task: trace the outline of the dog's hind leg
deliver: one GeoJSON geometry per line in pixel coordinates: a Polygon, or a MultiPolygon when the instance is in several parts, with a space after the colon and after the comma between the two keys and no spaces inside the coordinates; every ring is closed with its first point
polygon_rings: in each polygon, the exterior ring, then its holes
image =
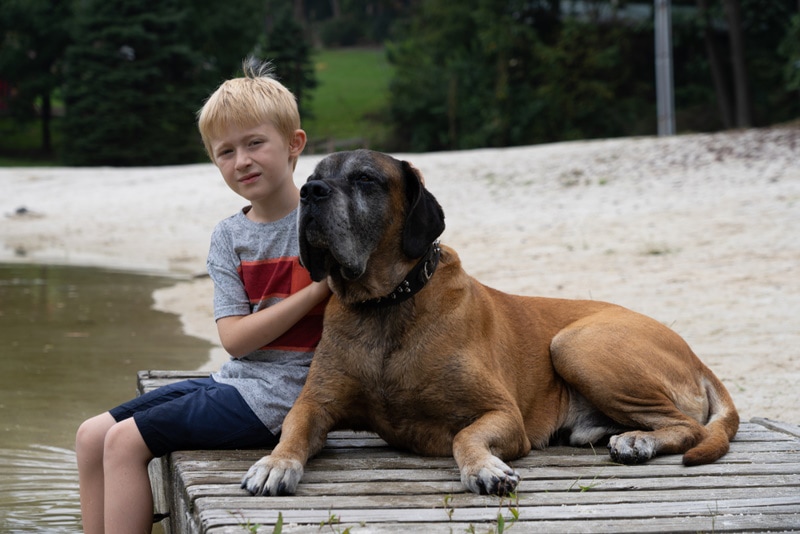
{"type": "Polygon", "coordinates": [[[649,431],[632,431],[612,436],[608,444],[609,455],[613,461],[625,464],[636,464],[644,462],[659,454],[670,454],[683,453],[704,438],[707,433],[706,429],[698,423],[688,418],[681,424],[674,424],[649,431]]]}
{"type": "Polygon", "coordinates": [[[521,414],[502,411],[494,411],[486,413],[458,433],[453,440],[453,455],[460,469],[462,484],[473,493],[503,496],[514,492],[520,480],[519,474],[500,459],[518,458],[530,452],[531,444],[524,430],[521,414]]]}
{"type": "Polygon", "coordinates": [[[639,464],[661,454],[682,454],[704,439],[708,433],[707,429],[696,420],[681,412],[667,395],[661,395],[655,387],[648,387],[645,383],[644,388],[651,393],[637,398],[621,391],[617,397],[612,393],[604,397],[603,412],[619,424],[616,430],[611,424],[607,430],[620,432],[622,426],[630,430],[610,436],[608,446],[609,454],[613,461],[625,464],[639,464]]]}
{"type": "MultiPolygon", "coordinates": [[[[704,376],[708,372],[680,337],[656,321],[620,308],[610,308],[572,324],[555,336],[551,344],[552,361],[558,374],[593,407],[621,427],[623,433],[610,437],[609,452],[613,460],[628,464],[644,462],[659,454],[684,453],[709,435],[705,425],[711,414],[711,405],[704,376]]],[[[571,406],[568,418],[575,417],[576,406],[571,406]]]]}
{"type": "Polygon", "coordinates": [[[636,431],[626,432],[612,437],[609,442],[609,452],[613,460],[623,463],[639,463],[658,453],[683,453],[683,463],[688,466],[712,462],[724,455],[728,451],[730,441],[737,431],[739,419],[727,392],[721,384],[712,374],[699,381],[704,385],[708,399],[708,418],[698,420],[683,413],[679,408],[683,403],[678,399],[673,406],[666,402],[663,413],[642,412],[633,412],[630,417],[640,419],[644,428],[654,428],[650,432],[636,431]]]}
{"type": "Polygon", "coordinates": [[[580,394],[573,390],[571,397],[569,415],[563,428],[568,431],[568,443],[576,447],[596,443],[609,436],[608,447],[609,453],[613,461],[626,464],[642,463],[659,454],[680,453],[685,451],[704,437],[707,433],[705,428],[694,420],[671,408],[671,402],[666,402],[658,414],[638,406],[624,417],[616,417],[626,421],[626,425],[620,424],[596,409],[580,394]],[[632,430],[631,426],[642,429],[658,429],[656,430],[632,430]]]}

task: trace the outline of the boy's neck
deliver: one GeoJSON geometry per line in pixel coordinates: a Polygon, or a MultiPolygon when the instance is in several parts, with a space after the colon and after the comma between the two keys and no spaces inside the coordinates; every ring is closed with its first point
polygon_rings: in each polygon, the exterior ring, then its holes
{"type": "Polygon", "coordinates": [[[247,218],[254,222],[262,223],[275,222],[285,217],[298,207],[299,201],[299,190],[293,183],[285,191],[272,195],[267,198],[252,202],[251,207],[246,213],[247,218]]]}

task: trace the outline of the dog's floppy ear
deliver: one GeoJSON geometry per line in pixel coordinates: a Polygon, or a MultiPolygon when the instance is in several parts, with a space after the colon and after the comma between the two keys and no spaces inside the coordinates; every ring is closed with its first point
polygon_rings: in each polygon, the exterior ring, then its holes
{"type": "Polygon", "coordinates": [[[445,227],[443,210],[433,195],[425,189],[422,177],[418,170],[406,161],[401,161],[405,185],[406,195],[408,202],[408,209],[404,226],[402,246],[405,254],[411,258],[417,258],[423,256],[431,243],[435,241],[443,232],[445,227]]]}

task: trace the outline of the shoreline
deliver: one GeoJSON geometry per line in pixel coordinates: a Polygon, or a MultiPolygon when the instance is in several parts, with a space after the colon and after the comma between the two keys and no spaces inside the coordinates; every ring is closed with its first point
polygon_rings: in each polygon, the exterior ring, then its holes
{"type": "Polygon", "coordinates": [[[209,351],[208,361],[194,370],[212,372],[218,370],[220,366],[230,358],[222,346],[218,336],[216,326],[211,313],[213,294],[213,283],[209,277],[195,278],[164,288],[155,291],[152,296],[153,300],[153,309],[160,311],[177,315],[181,323],[184,334],[210,342],[213,346],[209,351]],[[187,303],[192,305],[187,309],[187,303]]]}
{"type": "MultiPolygon", "coordinates": [[[[512,293],[564,298],[587,298],[614,302],[658,319],[680,333],[730,390],[744,420],[757,416],[800,424],[800,404],[795,388],[800,378],[800,218],[800,128],[790,127],[668,137],[623,138],[468,151],[396,155],[417,167],[446,212],[447,229],[441,240],[457,250],[468,273],[487,285],[512,293]]],[[[212,226],[241,208],[245,201],[229,191],[211,163],[168,167],[112,168],[0,168],[0,183],[8,193],[0,202],[0,262],[51,263],[89,266],[176,277],[175,285],[154,292],[154,309],[179,315],[185,334],[209,341],[215,346],[202,370],[214,370],[228,358],[219,344],[211,312],[212,283],[202,275],[212,226]]],[[[323,156],[301,156],[295,175],[300,185],[323,156]]]]}

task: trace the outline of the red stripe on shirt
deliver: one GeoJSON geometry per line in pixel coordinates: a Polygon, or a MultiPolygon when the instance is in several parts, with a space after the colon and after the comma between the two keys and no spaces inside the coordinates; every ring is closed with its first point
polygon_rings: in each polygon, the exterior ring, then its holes
{"type": "MultiPolygon", "coordinates": [[[[242,261],[239,271],[250,303],[253,306],[266,299],[275,298],[283,299],[305,287],[311,283],[310,275],[300,264],[297,257],[285,257],[276,259],[257,261],[242,261]]],[[[303,352],[313,352],[321,337],[325,302],[317,306],[282,335],[261,349],[283,350],[303,352]]]]}
{"type": "MultiPolygon", "coordinates": [[[[306,286],[291,288],[294,284],[294,275],[295,269],[303,270],[297,258],[289,257],[258,261],[242,261],[239,270],[250,304],[255,305],[268,298],[284,298],[306,286]]],[[[311,282],[307,274],[308,281],[305,285],[311,282]]]]}

